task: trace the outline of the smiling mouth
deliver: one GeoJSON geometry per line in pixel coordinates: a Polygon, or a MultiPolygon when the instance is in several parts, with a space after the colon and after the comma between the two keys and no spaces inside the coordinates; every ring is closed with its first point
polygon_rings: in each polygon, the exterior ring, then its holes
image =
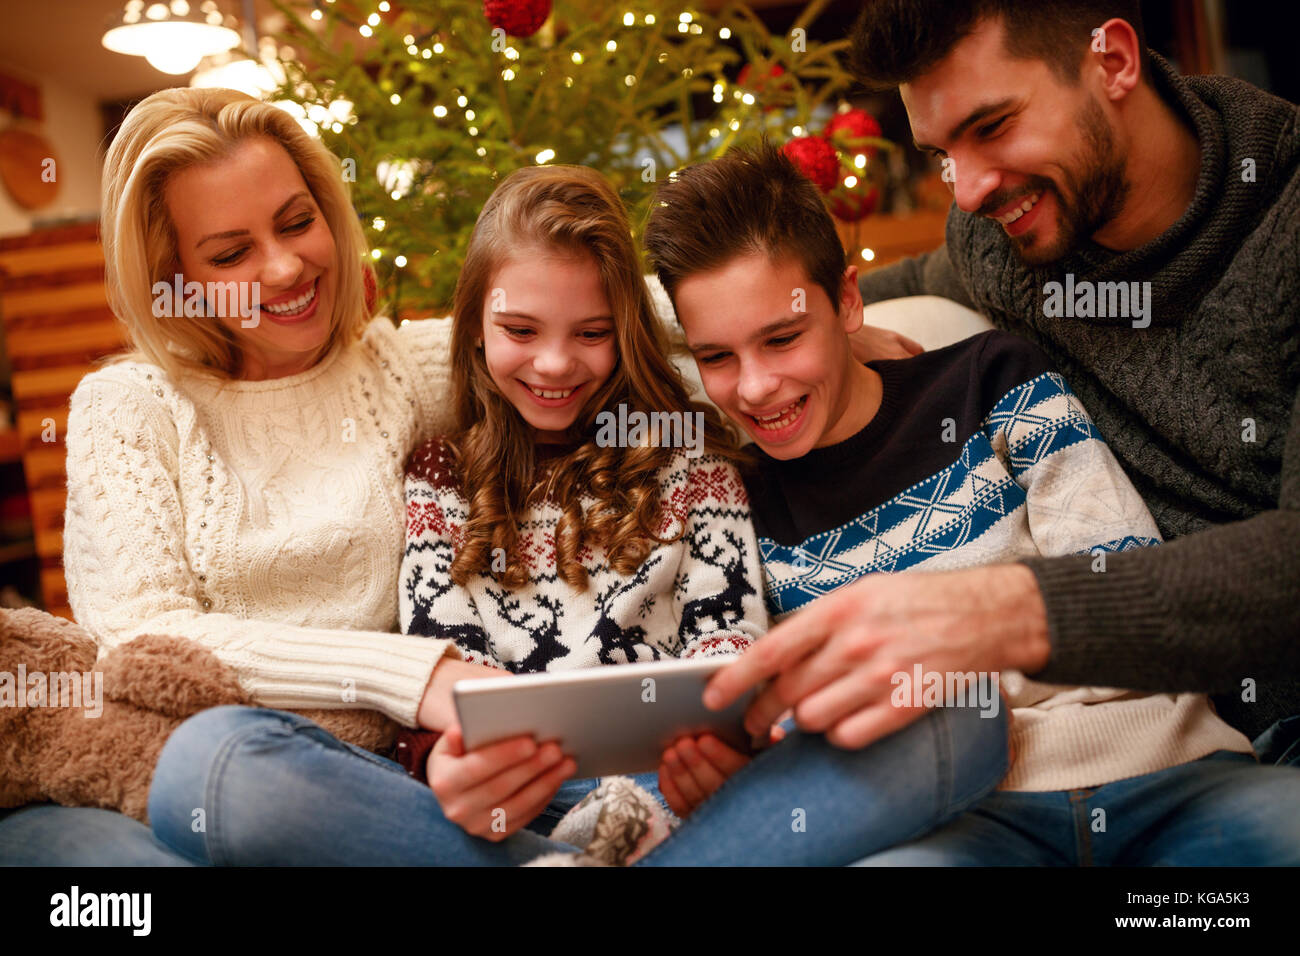
{"type": "Polygon", "coordinates": [[[797,420],[806,405],[808,396],[806,395],[771,414],[762,416],[749,415],[759,429],[767,431],[777,431],[787,427],[797,420]]]}
{"type": "Polygon", "coordinates": [[[292,317],[301,314],[311,307],[315,300],[318,293],[319,277],[312,282],[310,289],[294,299],[284,302],[273,304],[264,303],[259,306],[262,310],[274,315],[282,317],[292,317]]]}
{"type": "Polygon", "coordinates": [[[1028,212],[1039,202],[1042,197],[1043,193],[1040,191],[1026,198],[1021,204],[1017,206],[1009,212],[995,219],[1003,226],[1008,226],[1015,222],[1028,212]]]}
{"type": "Polygon", "coordinates": [[[564,389],[543,389],[525,382],[523,383],[536,397],[555,400],[568,398],[575,391],[582,386],[574,386],[564,389]]]}

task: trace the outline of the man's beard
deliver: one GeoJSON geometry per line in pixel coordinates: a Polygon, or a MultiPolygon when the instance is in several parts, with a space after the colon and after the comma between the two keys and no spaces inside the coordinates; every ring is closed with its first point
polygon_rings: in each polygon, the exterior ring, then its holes
{"type": "MultiPolygon", "coordinates": [[[[1049,243],[1034,240],[1034,228],[1021,236],[1011,238],[1013,248],[1025,265],[1038,266],[1057,261],[1076,248],[1081,238],[1091,236],[1116,217],[1122,209],[1130,188],[1125,174],[1126,158],[1119,150],[1109,124],[1099,105],[1090,96],[1078,121],[1084,137],[1080,159],[1071,167],[1062,168],[1065,193],[1051,180],[1044,177],[1030,176],[1026,187],[1017,190],[1017,195],[1028,196],[1040,191],[1052,193],[1059,211],[1057,236],[1049,243]]],[[[995,197],[984,206],[989,212],[1003,207],[1015,197],[995,197]]]]}

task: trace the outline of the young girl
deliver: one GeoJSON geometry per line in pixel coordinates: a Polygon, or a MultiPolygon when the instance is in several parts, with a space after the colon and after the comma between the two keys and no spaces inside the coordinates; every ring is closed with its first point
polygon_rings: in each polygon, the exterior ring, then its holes
{"type": "MultiPolygon", "coordinates": [[[[454,431],[417,449],[406,470],[407,544],[399,583],[403,631],[455,641],[465,660],[519,673],[741,652],[766,629],[760,558],[742,481],[728,460],[736,448],[714,409],[692,403],[667,353],[661,325],[653,311],[621,201],[598,173],[582,167],[530,167],[507,176],[481,212],[456,292],[452,344],[454,431]],[[615,427],[619,421],[662,425],[631,436],[615,427]]],[[[489,836],[502,785],[462,790],[455,775],[459,761],[448,735],[428,763],[430,782],[450,816],[475,835],[489,836]]],[[[698,742],[708,762],[720,765],[697,782],[684,768],[676,780],[669,762],[661,775],[664,798],[681,817],[747,760],[710,735],[698,742]]],[[[574,770],[571,759],[558,760],[538,777],[534,797],[515,808],[518,827],[543,810],[550,791],[574,770]]],[[[417,776],[431,735],[403,741],[417,776]]],[[[567,787],[566,796],[592,789],[593,780],[567,787]]]]}

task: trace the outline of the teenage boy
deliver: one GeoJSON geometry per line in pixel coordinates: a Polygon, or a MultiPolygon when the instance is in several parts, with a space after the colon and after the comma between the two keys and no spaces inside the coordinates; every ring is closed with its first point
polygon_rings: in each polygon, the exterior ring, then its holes
{"type": "MultiPolygon", "coordinates": [[[[1116,555],[1161,544],[1153,519],[1076,397],[1035,346],[1003,332],[990,332],[914,358],[857,364],[848,337],[863,324],[857,280],[818,192],[779,151],[767,145],[687,169],[659,189],[644,244],[674,306],[709,397],[753,440],[756,462],[746,479],[763,561],[769,610],[779,619],[869,574],[966,568],[1039,556],[1086,554],[1099,574],[1116,555]]],[[[1002,681],[1013,708],[1013,767],[998,791],[928,837],[880,855],[881,861],[919,863],[1271,864],[1300,862],[1300,821],[1291,809],[1300,798],[1300,769],[1258,766],[1247,738],[1218,718],[1204,693],[1149,695],[1115,688],[1048,685],[1005,670],[1002,681]]],[[[780,667],[800,725],[812,729],[863,681],[887,695],[896,710],[951,697],[961,675],[900,668],[887,662],[844,678],[780,667]]],[[[925,641],[929,608],[891,599],[885,586],[876,613],[901,619],[925,641]]],[[[870,636],[849,635],[850,653],[871,651],[870,636]]]]}
{"type": "MultiPolygon", "coordinates": [[[[1089,557],[1043,557],[888,585],[866,578],[790,628],[769,631],[766,647],[714,679],[720,704],[769,675],[758,663],[817,638],[816,666],[842,674],[896,660],[930,669],[993,670],[1012,666],[1054,682],[1211,693],[1223,718],[1250,736],[1265,761],[1300,761],[1300,356],[1296,337],[1300,279],[1300,108],[1237,79],[1182,75],[1144,45],[1139,0],[868,0],[853,34],[855,73],[868,84],[899,88],[917,145],[940,159],[955,196],[943,249],[862,277],[866,301],[929,293],[959,300],[1038,345],[1064,374],[1095,418],[1169,544],[1117,554],[1096,574],[1089,557]],[[921,608],[950,640],[910,638],[936,628],[896,628],[878,612],[885,597],[921,608]],[[855,660],[832,652],[854,633],[870,635],[880,652],[855,660]]],[[[838,707],[835,724],[858,745],[898,724],[881,694],[867,688],[838,707]]],[[[772,716],[795,703],[778,688],[761,696],[757,710],[772,716]]]]}

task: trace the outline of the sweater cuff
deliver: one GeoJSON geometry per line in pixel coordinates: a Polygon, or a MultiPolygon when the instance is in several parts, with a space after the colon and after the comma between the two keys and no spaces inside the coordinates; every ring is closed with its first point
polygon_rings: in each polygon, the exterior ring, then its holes
{"type": "Polygon", "coordinates": [[[1021,562],[1035,575],[1046,609],[1051,649],[1048,665],[1032,677],[1043,683],[1094,686],[1108,686],[1168,692],[1188,688],[1172,687],[1168,655],[1152,648],[1166,644],[1169,609],[1163,606],[1141,566],[1123,556],[1108,553],[1100,557],[1085,555],[1026,559],[1021,562]],[[1093,567],[1103,556],[1106,564],[1093,567]],[[1153,668],[1152,661],[1161,662],[1163,666],[1153,668]]]}
{"type": "Polygon", "coordinates": [[[332,640],[332,659],[314,661],[309,673],[297,666],[277,672],[275,668],[263,667],[245,686],[261,705],[279,708],[317,708],[326,707],[371,709],[383,713],[404,727],[416,727],[419,708],[435,667],[445,656],[460,657],[454,642],[407,635],[355,633],[356,642],[345,648],[336,633],[325,632],[332,640]],[[374,642],[370,647],[357,646],[368,637],[374,642]]]}

